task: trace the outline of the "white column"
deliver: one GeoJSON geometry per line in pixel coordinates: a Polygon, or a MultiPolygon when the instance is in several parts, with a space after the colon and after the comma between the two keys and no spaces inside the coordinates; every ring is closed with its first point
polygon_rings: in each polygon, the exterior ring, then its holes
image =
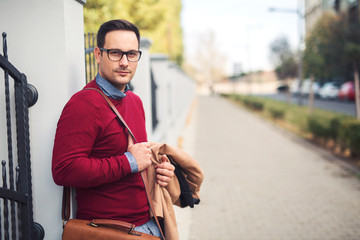
{"type": "Polygon", "coordinates": [[[141,99],[143,103],[145,112],[146,122],[146,129],[149,140],[152,135],[152,122],[151,99],[151,86],[150,63],[150,56],[149,49],[151,45],[151,41],[145,38],[141,38],[140,49],[142,52],[142,56],[140,61],[139,61],[136,73],[134,77],[131,81],[131,85],[134,87],[134,91],[141,99]]]}
{"type": "Polygon", "coordinates": [[[28,82],[36,87],[39,93],[39,98],[37,103],[29,109],[30,143],[32,170],[34,220],[42,225],[45,230],[45,239],[60,239],[62,230],[61,209],[62,188],[56,185],[52,180],[51,169],[52,150],[56,125],[64,105],[74,93],[82,88],[85,83],[83,25],[83,8],[82,1],[70,0],[0,0],[0,7],[1,11],[0,18],[0,32],[7,32],[9,59],[18,70],[26,74],[28,82]]]}

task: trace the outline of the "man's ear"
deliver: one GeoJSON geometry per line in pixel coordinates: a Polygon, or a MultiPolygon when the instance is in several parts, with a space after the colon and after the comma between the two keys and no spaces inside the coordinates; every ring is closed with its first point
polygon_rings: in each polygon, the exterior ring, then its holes
{"type": "Polygon", "coordinates": [[[99,64],[101,60],[102,54],[101,49],[100,51],[99,47],[96,47],[94,50],[94,57],[95,57],[98,64],[99,64]]]}

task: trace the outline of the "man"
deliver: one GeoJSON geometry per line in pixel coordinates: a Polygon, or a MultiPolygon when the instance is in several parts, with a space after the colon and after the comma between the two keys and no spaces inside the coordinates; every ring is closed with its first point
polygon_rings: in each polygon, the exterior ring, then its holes
{"type": "MultiPolygon", "coordinates": [[[[134,143],[126,129],[119,121],[105,100],[96,90],[82,90],[75,94],[65,106],[58,123],[54,144],[52,168],[53,177],[56,184],[64,186],[76,187],[77,198],[77,218],[89,220],[99,218],[125,221],[137,225],[136,230],[151,234],[160,237],[160,233],[154,221],[150,219],[148,201],[140,173],[151,165],[151,154],[145,128],[145,119],[143,106],[140,98],[129,90],[128,85],[135,73],[141,54],[139,50],[140,40],[140,35],[136,26],[125,20],[113,20],[103,24],[98,31],[97,40],[97,46],[93,52],[99,66],[99,71],[95,79],[84,87],[101,89],[109,97],[125,120],[132,131],[138,143],[134,143]]],[[[163,163],[156,165],[157,181],[159,185],[163,187],[167,186],[173,176],[174,168],[164,156],[163,163]]]]}

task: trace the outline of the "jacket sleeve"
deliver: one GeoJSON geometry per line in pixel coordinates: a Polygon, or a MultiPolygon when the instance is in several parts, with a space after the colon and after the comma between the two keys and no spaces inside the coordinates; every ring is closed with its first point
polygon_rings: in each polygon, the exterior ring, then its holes
{"type": "MultiPolygon", "coordinates": [[[[95,187],[107,183],[116,181],[131,173],[129,161],[124,153],[115,156],[103,158],[97,157],[92,157],[91,154],[97,135],[101,132],[101,124],[103,120],[100,113],[100,109],[90,102],[86,101],[79,101],[70,100],[64,109],[58,123],[55,137],[52,162],[52,172],[55,183],[59,185],[66,186],[84,188],[95,187]]],[[[127,144],[124,148],[126,151],[127,144]]]]}

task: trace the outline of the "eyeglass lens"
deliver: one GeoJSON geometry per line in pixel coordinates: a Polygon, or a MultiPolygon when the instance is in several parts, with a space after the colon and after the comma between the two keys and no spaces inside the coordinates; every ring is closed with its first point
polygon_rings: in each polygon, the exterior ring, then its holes
{"type": "Polygon", "coordinates": [[[109,50],[107,51],[109,59],[113,61],[120,61],[125,53],[126,56],[128,61],[138,61],[140,58],[140,52],[138,51],[132,51],[124,52],[120,50],[116,49],[112,50],[109,50]]]}

